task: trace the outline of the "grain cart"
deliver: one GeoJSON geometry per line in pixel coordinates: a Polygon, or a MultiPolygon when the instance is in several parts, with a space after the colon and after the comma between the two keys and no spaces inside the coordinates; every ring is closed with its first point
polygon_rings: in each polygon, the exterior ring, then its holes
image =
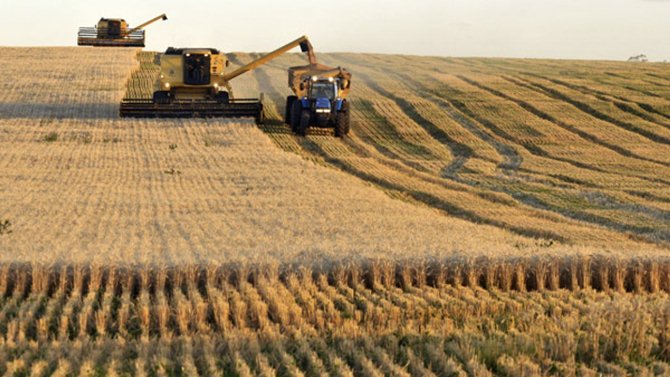
{"type": "Polygon", "coordinates": [[[167,20],[167,16],[163,14],[130,29],[127,23],[124,19],[101,18],[96,27],[83,27],[79,29],[78,36],[78,46],[85,46],[127,47],[145,47],[145,31],[143,28],[159,20],[167,20]]]}
{"type": "Polygon", "coordinates": [[[285,112],[285,123],[290,125],[293,131],[299,135],[305,136],[308,127],[334,128],[335,136],[340,137],[347,135],[350,128],[350,113],[349,104],[346,98],[350,90],[351,74],[341,67],[336,68],[318,64],[314,61],[309,65],[289,68],[289,86],[296,95],[287,97],[285,112]]]}
{"type": "Polygon", "coordinates": [[[224,73],[229,64],[227,57],[218,50],[210,48],[168,48],[166,52],[158,57],[160,66],[159,89],[154,92],[152,99],[123,99],[120,108],[120,116],[125,117],[255,117],[258,124],[263,122],[263,105],[261,99],[235,99],[231,94],[230,80],[261,66],[300,45],[302,51],[307,53],[311,62],[315,62],[311,45],[307,37],[303,36],[256,60],[230,73],[224,73]]]}

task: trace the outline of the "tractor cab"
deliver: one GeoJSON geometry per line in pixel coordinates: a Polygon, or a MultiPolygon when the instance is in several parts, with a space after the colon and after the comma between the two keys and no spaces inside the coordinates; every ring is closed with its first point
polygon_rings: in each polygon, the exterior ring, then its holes
{"type": "Polygon", "coordinates": [[[336,77],[315,76],[307,77],[300,86],[305,96],[300,99],[301,108],[308,111],[311,115],[309,121],[311,125],[324,128],[331,127],[336,121],[337,116],[343,108],[345,102],[342,96],[341,80],[336,77]]]}
{"type": "Polygon", "coordinates": [[[329,80],[323,80],[313,81],[310,86],[310,89],[308,94],[309,98],[313,99],[317,99],[322,98],[327,99],[331,101],[338,97],[338,91],[337,84],[332,78],[329,80]]]}
{"type": "Polygon", "coordinates": [[[307,106],[308,102],[313,108],[318,118],[317,123],[326,123],[333,109],[340,100],[338,90],[338,80],[332,78],[319,78],[316,76],[312,76],[307,82],[307,98],[303,100],[307,106]]]}

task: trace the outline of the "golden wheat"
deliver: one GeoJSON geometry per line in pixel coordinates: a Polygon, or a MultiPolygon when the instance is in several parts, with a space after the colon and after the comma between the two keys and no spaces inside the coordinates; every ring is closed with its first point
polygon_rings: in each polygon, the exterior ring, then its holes
{"type": "MultiPolygon", "coordinates": [[[[47,363],[55,367],[54,374],[103,368],[116,374],[128,369],[147,374],[159,366],[169,375],[175,368],[194,371],[217,369],[234,370],[241,374],[262,374],[270,368],[294,375],[337,372],[346,375],[358,369],[368,375],[439,375],[445,371],[479,373],[522,365],[529,370],[555,368],[594,367],[603,372],[623,363],[646,371],[668,371],[670,350],[669,261],[660,259],[647,261],[581,257],[577,260],[564,260],[555,268],[547,268],[548,261],[516,259],[515,263],[524,264],[526,286],[520,288],[515,269],[505,268],[511,261],[467,260],[456,266],[449,260],[440,262],[346,261],[338,265],[313,267],[223,265],[206,267],[193,265],[166,269],[87,266],[65,269],[39,265],[14,264],[9,268],[0,319],[0,337],[7,350],[23,350],[31,355],[50,350],[47,363]],[[587,286],[573,286],[571,269],[594,271],[587,286]],[[88,343],[95,340],[113,346],[115,350],[108,358],[93,352],[88,343]],[[660,292],[653,293],[650,271],[664,270],[660,292]],[[226,361],[211,360],[213,350],[203,353],[205,343],[225,352],[226,361]],[[154,344],[161,356],[153,357],[149,347],[140,353],[138,348],[154,344]],[[51,348],[68,343],[69,352],[62,354],[51,348]],[[257,352],[247,352],[249,341],[261,344],[257,352]],[[103,317],[114,326],[103,326],[91,320],[103,317]],[[42,323],[49,323],[54,330],[36,331],[42,323]],[[613,289],[622,276],[624,280],[621,291],[613,289]],[[103,304],[111,296],[116,303],[110,306],[103,304]],[[49,308],[65,305],[62,313],[49,308]],[[395,279],[377,279],[382,274],[395,279]],[[653,368],[644,370],[641,361],[653,368]],[[164,317],[162,306],[170,307],[164,317]],[[541,275],[546,284],[537,282],[541,275]]],[[[3,371],[38,369],[43,361],[16,351],[7,354],[3,371]]]]}
{"type": "MultiPolygon", "coordinates": [[[[350,376],[415,375],[659,375],[670,374],[670,260],[668,256],[668,114],[670,98],[662,83],[670,79],[663,66],[645,65],[631,73],[628,65],[609,63],[427,58],[343,54],[323,55],[323,61],[352,68],[356,76],[352,137],[341,141],[322,131],[297,139],[282,125],[285,67],[301,63],[299,55],[287,56],[235,83],[238,97],[265,92],[269,123],[259,129],[249,121],[201,120],[174,121],[118,119],[118,103],[123,96],[147,96],[154,88],[153,54],[133,50],[53,48],[43,49],[1,48],[0,53],[0,170],[0,372],[4,375],[236,375],[350,376]],[[39,85],[15,72],[17,57],[30,63],[44,80],[39,85]]],[[[230,54],[235,65],[252,59],[252,54],[230,54]]]]}

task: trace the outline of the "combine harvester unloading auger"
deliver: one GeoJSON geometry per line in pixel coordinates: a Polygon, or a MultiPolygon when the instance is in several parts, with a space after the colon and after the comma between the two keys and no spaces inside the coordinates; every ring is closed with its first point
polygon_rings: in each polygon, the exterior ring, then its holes
{"type": "Polygon", "coordinates": [[[145,47],[145,31],[143,28],[159,20],[167,20],[167,16],[163,14],[130,29],[127,23],[124,19],[119,19],[101,18],[96,27],[80,27],[78,34],[78,46],[85,46],[112,47],[145,47]]]}
{"type": "Polygon", "coordinates": [[[303,36],[256,60],[226,75],[225,69],[229,64],[227,56],[218,50],[210,48],[169,48],[157,58],[160,62],[159,90],[155,91],[152,99],[125,98],[120,105],[120,117],[171,117],[175,118],[192,117],[254,117],[257,123],[262,123],[264,119],[262,99],[235,99],[231,94],[230,81],[239,76],[263,65],[298,46],[308,55],[310,64],[316,64],[312,46],[307,37],[303,36]]]}

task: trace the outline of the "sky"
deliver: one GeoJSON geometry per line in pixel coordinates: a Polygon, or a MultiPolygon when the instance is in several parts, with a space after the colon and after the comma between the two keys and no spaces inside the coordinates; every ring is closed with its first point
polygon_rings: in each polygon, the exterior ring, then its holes
{"type": "Polygon", "coordinates": [[[343,0],[337,1],[231,0],[0,0],[0,46],[71,46],[76,44],[76,33],[79,26],[94,26],[100,17],[124,18],[133,26],[166,12],[170,20],[147,27],[147,49],[161,51],[168,47],[214,47],[226,51],[270,51],[304,34],[309,36],[318,52],[364,52],[421,55],[624,60],[631,56],[644,53],[653,61],[670,60],[670,0],[343,0]]]}

